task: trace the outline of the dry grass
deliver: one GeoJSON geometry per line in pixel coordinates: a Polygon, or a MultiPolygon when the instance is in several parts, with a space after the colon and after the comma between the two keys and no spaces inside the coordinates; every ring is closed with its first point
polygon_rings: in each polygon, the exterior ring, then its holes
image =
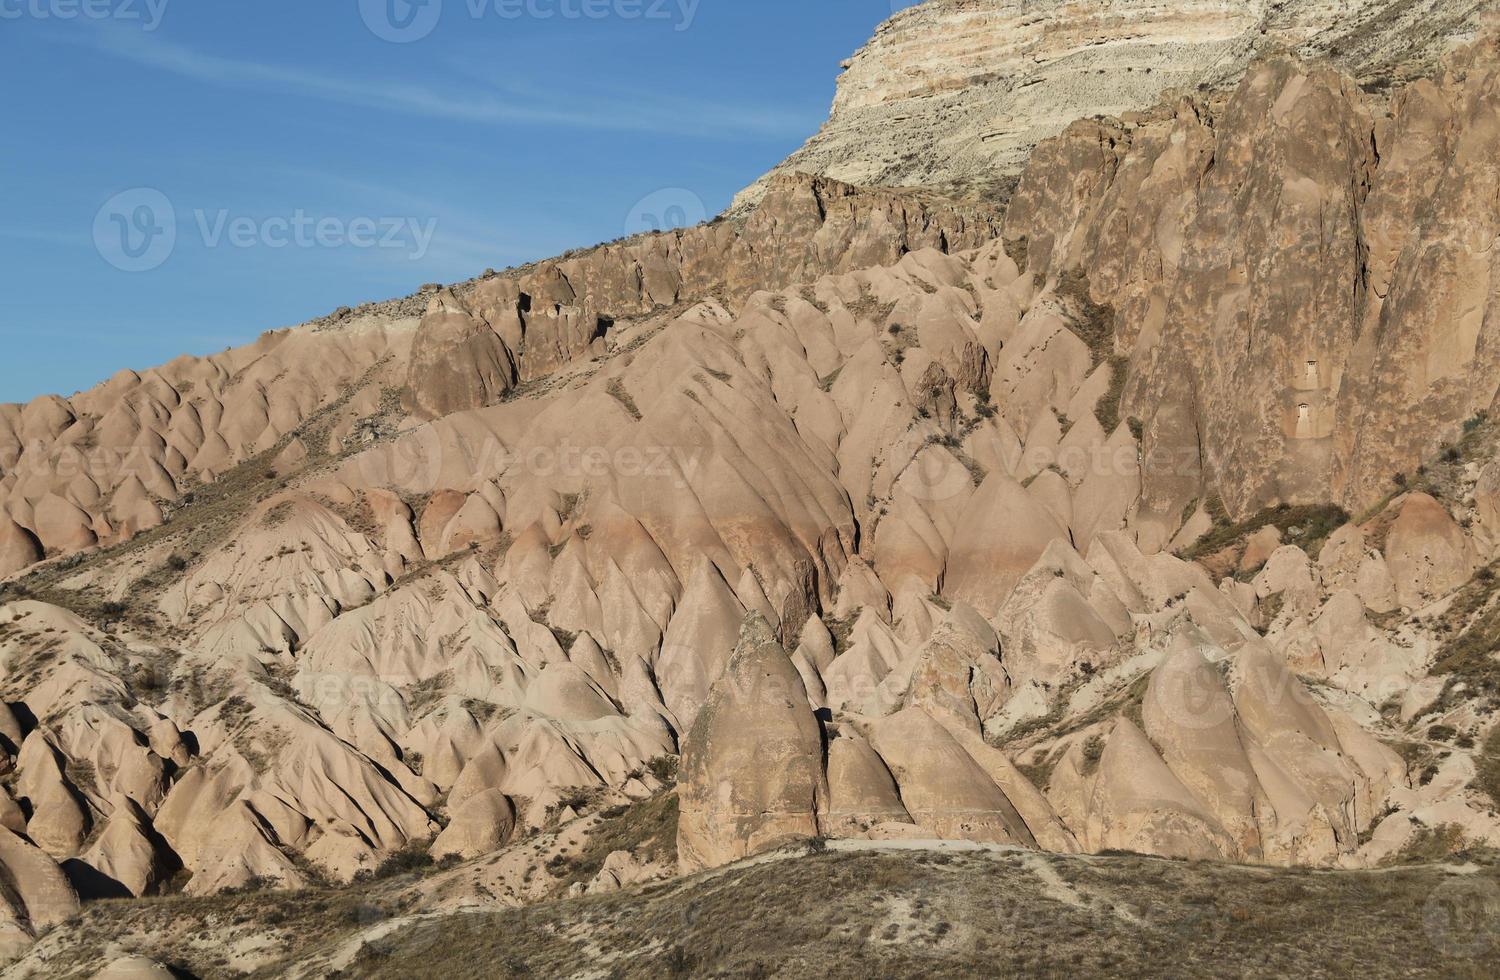
{"type": "MultiPolygon", "coordinates": [[[[1491,977],[1500,965],[1500,926],[1459,907],[1452,913],[1492,942],[1455,950],[1431,914],[1471,896],[1500,896],[1500,878],[1490,854],[1468,854],[1480,871],[1464,877],[1432,865],[1373,872],[1337,872],[1244,867],[1121,855],[1098,857],[935,851],[850,852],[814,847],[777,861],[661,882],[617,893],[514,908],[467,910],[371,932],[394,917],[417,914],[417,868],[349,888],[96,902],[46,939],[49,976],[91,976],[106,949],[139,951],[194,977],[281,976],[300,963],[314,975],[357,977],[542,977],[587,975],[629,978],[818,976],[830,978],[1048,976],[1093,977],[1491,977]],[[225,950],[231,944],[264,951],[259,963],[232,962],[225,950]],[[320,965],[340,949],[357,951],[342,974],[320,965]]],[[[644,847],[673,831],[668,795],[631,808],[596,848],[644,847]]]]}
{"type": "Polygon", "coordinates": [[[1497,809],[1500,809],[1500,727],[1497,727],[1489,736],[1476,760],[1477,771],[1474,783],[1475,787],[1487,795],[1497,809]]]}
{"type": "Polygon", "coordinates": [[[608,393],[617,400],[636,421],[640,421],[644,417],[632,397],[620,379],[612,379],[607,386],[608,393]]]}
{"type": "Polygon", "coordinates": [[[676,794],[665,794],[631,806],[604,810],[599,824],[588,836],[578,853],[558,855],[548,866],[548,871],[561,882],[563,887],[576,882],[588,882],[598,874],[610,854],[616,851],[628,851],[645,861],[676,861],[678,802],[676,794]]]}
{"type": "Polygon", "coordinates": [[[1095,415],[1106,435],[1112,435],[1119,425],[1121,405],[1128,376],[1129,360],[1121,356],[1114,356],[1109,359],[1111,374],[1111,385],[1095,407],[1095,415]]]}
{"type": "MultiPolygon", "coordinates": [[[[346,976],[379,977],[416,976],[440,963],[445,977],[600,975],[622,977],[885,977],[1102,976],[1477,977],[1494,975],[1495,955],[1446,955],[1424,912],[1450,877],[1433,867],[1378,873],[1321,873],[1218,866],[1126,856],[1098,859],[1043,858],[1065,882],[1066,902],[1016,854],[983,855],[939,852],[823,853],[651,886],[640,891],[468,917],[463,923],[421,922],[364,949],[346,976]]],[[[1495,888],[1492,867],[1478,880],[1495,888]]]]}
{"type": "MultiPolygon", "coordinates": [[[[1062,273],[1057,283],[1056,296],[1063,301],[1070,315],[1070,329],[1089,347],[1094,368],[1116,357],[1114,324],[1115,312],[1112,306],[1096,303],[1092,298],[1089,279],[1081,268],[1062,273]]],[[[1123,377],[1124,371],[1116,372],[1123,377]]]]}

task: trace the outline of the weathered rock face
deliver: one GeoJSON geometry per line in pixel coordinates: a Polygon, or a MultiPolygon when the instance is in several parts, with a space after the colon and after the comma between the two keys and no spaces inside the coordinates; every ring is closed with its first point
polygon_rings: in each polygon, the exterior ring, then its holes
{"type": "Polygon", "coordinates": [[[436,296],[416,335],[404,396],[409,409],[425,417],[435,418],[461,410],[486,406],[495,402],[515,385],[516,373],[512,352],[490,324],[476,318],[449,293],[436,296]]]}
{"type": "Polygon", "coordinates": [[[516,822],[515,809],[511,801],[497,790],[485,790],[467,798],[457,809],[450,823],[434,841],[431,850],[433,856],[440,859],[450,855],[472,858],[491,853],[501,848],[510,838],[516,822]]]}
{"type": "Polygon", "coordinates": [[[0,578],[6,577],[33,564],[42,559],[42,550],[40,544],[33,534],[7,518],[0,518],[0,578]]]}
{"type": "Polygon", "coordinates": [[[823,735],[796,669],[764,620],[753,613],[744,624],[736,652],[684,741],[679,779],[679,863],[685,872],[721,865],[789,841],[820,836],[820,813],[827,810],[829,793],[823,762],[823,735]]]}
{"type": "MultiPolygon", "coordinates": [[[[40,398],[27,405],[0,405],[0,578],[33,564],[43,550],[60,555],[122,541],[160,524],[198,481],[212,482],[272,449],[314,461],[387,438],[401,420],[384,398],[386,390],[402,391],[401,409],[422,420],[497,404],[518,384],[545,379],[578,361],[612,353],[615,321],[661,315],[713,296],[736,306],[757,290],[778,289],[824,275],[891,264],[918,250],[959,251],[994,240],[1002,220],[997,208],[792,174],[778,181],[764,207],[752,216],[630,239],[433,292],[360,308],[303,328],[269,333],[252,345],[203,359],[186,357],[140,375],[128,371],[73,399],[40,398]],[[320,411],[328,416],[312,446],[291,441],[290,434],[320,411]]],[[[396,458],[377,479],[421,475],[426,460],[396,458]]]]}
{"type": "Polygon", "coordinates": [[[1283,502],[1367,505],[1383,494],[1392,474],[1412,469],[1467,419],[1490,406],[1500,382],[1487,351],[1493,209],[1476,202],[1493,199],[1494,174],[1472,162],[1494,155],[1500,135],[1492,110],[1497,64],[1492,40],[1457,54],[1441,84],[1421,82],[1398,94],[1389,117],[1347,77],[1281,59],[1257,65],[1226,102],[1186,101],[1120,122],[1082,122],[1037,148],[1007,216],[1006,236],[1027,241],[1030,270],[1044,276],[1087,278],[1089,295],[1114,317],[1113,351],[1131,361],[1123,410],[1145,423],[1142,526],[1159,521],[1169,533],[1190,501],[1218,492],[1236,514],[1283,502]]]}
{"type": "Polygon", "coordinates": [[[0,864],[4,869],[6,887],[0,901],[0,961],[10,961],[28,948],[38,933],[71,918],[79,909],[78,895],[56,862],[41,850],[9,830],[0,829],[0,864]]]}
{"type": "Polygon", "coordinates": [[[1020,173],[1032,148],[1076,119],[1148,108],[1169,90],[1236,82],[1254,57],[1289,48],[1308,58],[1330,57],[1361,81],[1405,80],[1427,73],[1452,41],[1473,35],[1485,5],[1423,0],[1399,3],[1365,0],[1337,5],[1323,0],[1228,2],[1221,0],[1119,0],[1083,5],[1056,0],[929,0],[897,13],[845,66],[829,121],[804,147],[735,202],[746,208],[763,197],[773,176],[798,169],[860,184],[935,187],[975,197],[1004,190],[1006,176],[1020,173]]]}
{"type": "Polygon", "coordinates": [[[479,281],[434,299],[415,342],[406,394],[408,405],[430,418],[491,404],[515,382],[543,378],[586,354],[606,352],[605,336],[617,319],[642,316],[680,304],[712,297],[736,304],[758,289],[776,289],[825,274],[891,264],[908,252],[928,248],[959,250],[991,241],[998,233],[1000,212],[985,206],[960,204],[931,195],[896,194],[801,174],[789,174],[775,180],[760,207],[751,215],[680,230],[647,235],[479,281]]]}
{"type": "MultiPolygon", "coordinates": [[[[151,893],[180,868],[191,892],[307,883],[307,866],[346,882],[410,847],[477,860],[590,809],[659,790],[657,761],[681,751],[681,867],[711,867],[799,837],[972,838],[1067,851],[1118,848],[1242,861],[1367,865],[1397,852],[1419,827],[1453,823],[1474,841],[1500,841],[1500,828],[1470,778],[1493,718],[1488,676],[1452,677],[1494,594],[1479,569],[1496,557],[1498,425],[1470,412],[1490,404],[1488,301],[1478,238],[1457,264],[1451,199],[1474,211],[1478,237],[1490,234],[1494,45],[1457,54],[1448,75],[1399,91],[1390,111],[1348,78],[1284,58],[1258,64],[1233,95],[1199,94],[1141,114],[1076,123],[1035,152],[1002,230],[992,211],[918,194],[789,177],[750,215],[615,244],[264,338],[250,348],[122,376],[86,394],[0,409],[0,574],[25,576],[0,597],[0,818],[34,878],[95,894],[151,893]],[[1202,537],[1234,536],[1224,516],[1279,502],[1373,501],[1379,481],[1423,458],[1431,464],[1405,494],[1340,529],[1274,509],[1219,562],[1179,558],[1202,537]],[[1381,740],[1432,744],[1437,723],[1457,733],[1440,762],[1409,769],[1381,740]]],[[[889,91],[849,95],[846,113],[922,100],[891,79],[889,91]]],[[[608,891],[647,872],[621,856],[584,887],[608,891]]],[[[31,941],[18,910],[4,943],[31,941]]],[[[1209,4],[1178,10],[1186,32],[1209,4]]]]}
{"type": "Polygon", "coordinates": [[[1443,440],[1457,441],[1461,423],[1492,406],[1500,387],[1500,355],[1497,351],[1496,300],[1500,272],[1494,242],[1500,234],[1500,215],[1494,207],[1500,177],[1488,163],[1500,149],[1500,70],[1493,36],[1455,55],[1440,80],[1415,84],[1397,96],[1390,117],[1375,133],[1382,163],[1364,213],[1370,288],[1344,384],[1340,389],[1336,488],[1346,500],[1368,500],[1384,490],[1392,473],[1412,471],[1443,440]]]}

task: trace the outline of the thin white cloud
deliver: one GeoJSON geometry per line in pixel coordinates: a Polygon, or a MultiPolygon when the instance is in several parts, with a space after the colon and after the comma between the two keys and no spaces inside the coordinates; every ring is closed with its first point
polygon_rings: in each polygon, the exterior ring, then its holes
{"type": "MultiPolygon", "coordinates": [[[[426,258],[428,262],[461,270],[472,269],[462,275],[474,274],[483,269],[534,260],[539,257],[536,242],[476,220],[473,207],[457,207],[451,202],[412,192],[407,188],[325,171],[292,166],[279,166],[274,172],[300,184],[315,183],[330,188],[350,201],[358,202],[356,209],[368,214],[409,217],[415,220],[434,219],[437,223],[435,237],[426,258]]],[[[551,234],[566,237],[567,229],[550,228],[551,234]]],[[[529,222],[526,230],[534,235],[537,229],[529,222]]]]}
{"type": "Polygon", "coordinates": [[[532,125],[592,130],[629,131],[712,138],[780,138],[806,134],[806,121],[794,114],[750,107],[672,99],[620,102],[582,94],[539,100],[536,95],[505,91],[501,85],[476,80],[445,90],[403,81],[346,78],[294,66],[271,64],[204,53],[155,35],[146,38],[137,32],[93,31],[75,32],[65,43],[86,43],[102,53],[143,66],[210,84],[282,93],[375,110],[488,125],[532,125]]]}
{"type": "Polygon", "coordinates": [[[0,228],[0,238],[44,244],[50,244],[66,246],[86,246],[91,244],[87,234],[74,234],[10,227],[12,228],[0,228]]]}

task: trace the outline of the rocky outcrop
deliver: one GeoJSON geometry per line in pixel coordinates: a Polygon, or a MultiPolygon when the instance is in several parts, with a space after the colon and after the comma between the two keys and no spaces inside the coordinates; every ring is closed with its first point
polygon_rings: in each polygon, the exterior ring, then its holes
{"type": "Polygon", "coordinates": [[[0,516],[0,579],[16,573],[41,560],[43,553],[40,543],[33,534],[6,517],[0,516]]]}
{"type": "Polygon", "coordinates": [[[678,861],[684,873],[718,866],[787,842],[820,836],[820,814],[828,809],[829,789],[823,762],[823,734],[810,706],[800,675],[762,617],[752,614],[746,621],[733,657],[683,744],[679,783],[678,861]]]}
{"type": "Polygon", "coordinates": [[[1385,560],[1394,584],[1398,600],[1407,608],[1418,608],[1449,593],[1468,580],[1477,565],[1474,545],[1443,506],[1427,494],[1415,493],[1405,498],[1387,534],[1385,560]]]}
{"type": "Polygon", "coordinates": [[[1079,118],[1147,109],[1168,91],[1236,83],[1254,57],[1292,49],[1305,58],[1330,58],[1359,80],[1380,87],[1428,74],[1449,45],[1474,34],[1486,5],[1420,0],[1394,3],[1372,0],[1336,5],[1320,0],[1236,4],[1217,0],[1116,0],[1083,6],[1052,0],[928,0],[898,12],[844,67],[830,118],[812,139],[777,169],[739,195],[736,208],[749,208],[762,198],[777,175],[794,170],[816,173],[859,184],[929,187],[976,198],[1004,194],[1009,182],[1026,164],[1031,149],[1079,118]]]}
{"type": "Polygon", "coordinates": [[[497,790],[487,790],[469,797],[457,808],[448,825],[434,841],[430,851],[433,857],[439,859],[452,855],[467,859],[476,857],[496,851],[507,843],[514,829],[516,818],[514,804],[497,790]]]}
{"type": "Polygon", "coordinates": [[[1001,224],[999,211],[983,205],[960,204],[933,195],[899,194],[801,174],[790,174],[776,180],[756,213],[690,228],[641,236],[481,280],[434,297],[415,342],[405,397],[408,407],[430,418],[494,403],[517,379],[535,382],[587,354],[605,354],[616,322],[711,297],[736,305],[757,290],[774,290],[826,274],[894,263],[904,254],[929,247],[952,252],[993,240],[1001,224]]]}
{"type": "Polygon", "coordinates": [[[1236,515],[1280,503],[1342,502],[1353,511],[1379,499],[1394,473],[1412,470],[1468,419],[1488,408],[1496,386],[1481,325],[1486,322],[1485,264],[1494,230],[1483,225],[1487,208],[1463,204],[1466,194],[1488,195],[1489,174],[1470,173],[1470,160],[1488,153],[1497,131],[1481,110],[1497,69],[1492,39],[1455,54],[1442,83],[1418,82],[1395,96],[1390,112],[1347,76],[1282,58],[1256,64],[1227,100],[1194,97],[1125,119],[1080,122],[1036,150],[1007,216],[1006,236],[1027,241],[1028,268],[1067,289],[1079,281],[1112,329],[1109,350],[1130,362],[1122,412],[1139,419],[1144,430],[1143,495],[1138,520],[1154,544],[1174,532],[1188,503],[1217,492],[1236,515]]]}
{"type": "Polygon", "coordinates": [[[12,961],[29,948],[38,934],[72,917],[80,909],[78,896],[57,863],[41,850],[9,830],[0,829],[0,866],[4,873],[4,888],[0,892],[0,961],[12,961]]]}
{"type": "Polygon", "coordinates": [[[449,292],[435,297],[415,336],[405,395],[409,409],[425,417],[436,418],[460,410],[481,407],[494,403],[515,385],[516,371],[512,352],[489,324],[475,317],[449,292]]]}

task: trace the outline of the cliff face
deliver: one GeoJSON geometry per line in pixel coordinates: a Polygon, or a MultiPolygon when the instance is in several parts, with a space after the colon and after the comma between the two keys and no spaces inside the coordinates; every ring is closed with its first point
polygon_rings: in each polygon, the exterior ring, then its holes
{"type": "MultiPolygon", "coordinates": [[[[1220,0],[1106,0],[1086,3],[1063,0],[930,0],[896,14],[846,65],[828,123],[773,173],[802,170],[860,184],[929,187],[971,197],[1003,196],[1034,146],[1079,118],[1145,109],[1170,90],[1233,85],[1253,58],[1286,49],[1305,59],[1328,58],[1359,81],[1383,85],[1425,75],[1455,41],[1469,38],[1492,0],[1356,0],[1344,3],[1315,0],[1224,2],[1220,0]]],[[[749,187],[735,203],[738,209],[751,207],[767,191],[764,179],[749,187]]]]}
{"type": "Polygon", "coordinates": [[[1186,503],[1218,492],[1237,514],[1280,503],[1307,504],[1331,500],[1362,510],[1390,490],[1395,473],[1411,473],[1444,442],[1457,442],[1464,422],[1490,408],[1500,382],[1493,351],[1495,207],[1497,138],[1493,50],[1482,44],[1454,59],[1441,77],[1400,90],[1388,112],[1341,74],[1282,60],[1257,66],[1228,99],[1184,101],[1125,121],[1079,122],[1035,152],[1008,212],[1007,236],[1028,241],[1031,269],[1045,276],[1084,275],[1094,300],[1113,308],[1116,348],[1132,365],[1124,409],[1145,423],[1145,508],[1169,533],[1186,503]]]}

